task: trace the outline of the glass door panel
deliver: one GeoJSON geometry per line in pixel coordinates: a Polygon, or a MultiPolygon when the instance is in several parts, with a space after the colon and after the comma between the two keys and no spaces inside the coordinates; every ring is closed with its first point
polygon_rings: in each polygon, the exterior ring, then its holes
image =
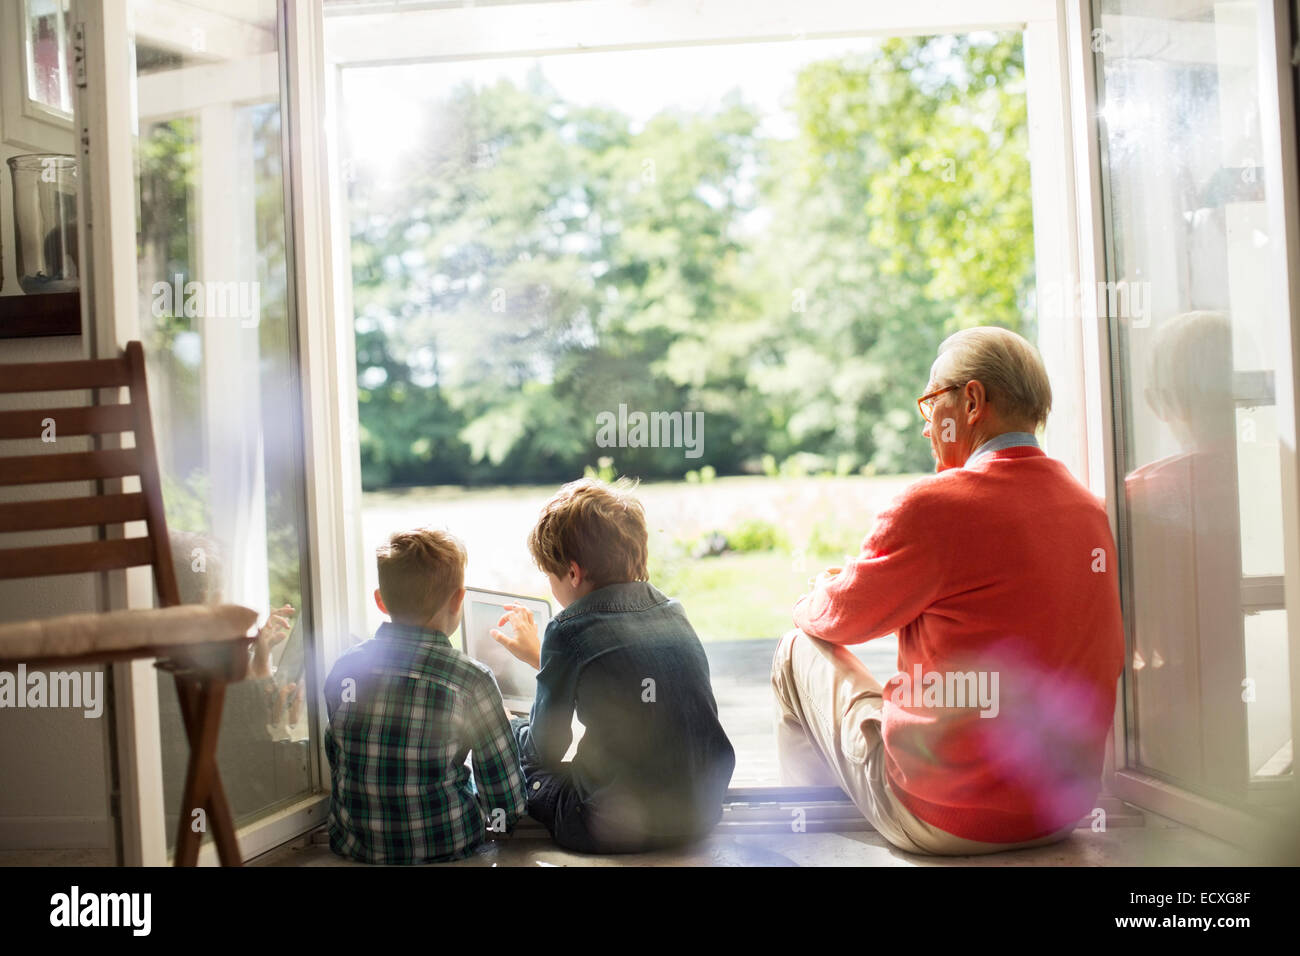
{"type": "MultiPolygon", "coordinates": [[[[132,5],[138,141],[138,262],[141,335],[145,343],[169,526],[183,602],[233,602],[257,609],[268,626],[256,664],[263,674],[228,688],[218,754],[226,794],[241,825],[308,793],[314,786],[312,700],[305,683],[311,631],[303,620],[304,477],[293,315],[289,304],[277,8],[275,1],[163,3],[176,17],[158,17],[158,1],[132,5]],[[277,627],[275,611],[293,628],[277,627]]],[[[171,677],[159,675],[168,840],[173,840],[188,748],[171,677]]]]}
{"type": "Polygon", "coordinates": [[[1130,765],[1184,788],[1236,804],[1252,802],[1251,791],[1292,777],[1286,614],[1283,592],[1282,501],[1274,359],[1290,346],[1287,304],[1273,298],[1272,270],[1286,267],[1274,248],[1286,239],[1271,226],[1280,170],[1267,167],[1260,123],[1278,123],[1277,116],[1261,116],[1261,83],[1276,81],[1260,68],[1260,49],[1273,28],[1254,2],[1103,0],[1095,5],[1107,247],[1107,298],[1112,347],[1122,551],[1130,651],[1126,674],[1130,765]]]}

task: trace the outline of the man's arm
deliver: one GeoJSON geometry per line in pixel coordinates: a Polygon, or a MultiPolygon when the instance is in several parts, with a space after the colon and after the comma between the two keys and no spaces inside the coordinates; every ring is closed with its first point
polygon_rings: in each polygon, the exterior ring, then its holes
{"type": "Polygon", "coordinates": [[[921,526],[917,519],[929,496],[923,498],[903,492],[879,517],[858,558],[848,561],[840,573],[796,602],[793,615],[795,625],[808,635],[836,644],[856,644],[892,633],[918,618],[932,603],[938,593],[948,558],[945,551],[951,539],[941,539],[921,526]]]}
{"type": "Polygon", "coordinates": [[[572,724],[577,678],[576,663],[566,649],[554,620],[548,627],[547,637],[542,643],[540,658],[541,667],[537,677],[537,693],[528,722],[516,721],[515,726],[524,763],[528,766],[538,765],[552,770],[559,767],[572,741],[572,724]]]}
{"type": "Polygon", "coordinates": [[[510,830],[525,811],[526,799],[518,744],[506,714],[500,692],[494,678],[487,674],[473,700],[470,718],[471,734],[470,742],[477,794],[488,828],[502,832],[510,830]]]}

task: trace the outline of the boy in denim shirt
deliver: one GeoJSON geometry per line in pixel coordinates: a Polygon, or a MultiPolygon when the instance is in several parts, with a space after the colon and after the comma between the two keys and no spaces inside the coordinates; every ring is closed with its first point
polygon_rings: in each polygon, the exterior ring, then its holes
{"type": "Polygon", "coordinates": [[[518,747],[496,682],[490,670],[451,646],[447,636],[456,630],[464,595],[465,550],[456,539],[444,532],[423,529],[395,534],[378,552],[379,587],[374,596],[381,611],[390,616],[374,637],[342,653],[326,680],[325,693],[329,722],[324,741],[332,779],[328,822],[331,850],[350,859],[371,863],[410,864],[465,858],[485,839],[485,829],[509,831],[526,807],[518,747]],[[472,751],[474,784],[465,760],[472,751]]]}
{"type": "Polygon", "coordinates": [[[545,825],[558,845],[585,853],[635,852],[699,840],[717,823],[735,764],[735,751],[719,723],[705,652],[679,602],[665,597],[647,581],[648,538],[643,509],[622,484],[611,487],[587,478],[563,486],[545,507],[529,538],[529,548],[563,610],[552,620],[540,642],[530,611],[511,605],[499,624],[512,623],[514,636],[495,630],[492,635],[519,659],[539,669],[535,701],[529,718],[511,721],[521,748],[530,814],[545,825]],[[571,727],[574,711],[586,729],[571,763],[562,761],[572,741],[571,727]]]}

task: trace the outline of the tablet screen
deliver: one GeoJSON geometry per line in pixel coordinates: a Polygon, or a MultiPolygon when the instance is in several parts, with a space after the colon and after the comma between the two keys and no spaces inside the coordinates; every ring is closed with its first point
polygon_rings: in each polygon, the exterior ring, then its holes
{"type": "MultiPolygon", "coordinates": [[[[537,670],[520,661],[492,637],[490,633],[503,615],[507,604],[519,604],[529,608],[533,614],[540,639],[551,617],[548,603],[541,600],[467,589],[462,626],[465,653],[491,668],[507,704],[530,704],[535,695],[537,670]]],[[[499,629],[512,635],[512,626],[508,622],[499,629]]]]}

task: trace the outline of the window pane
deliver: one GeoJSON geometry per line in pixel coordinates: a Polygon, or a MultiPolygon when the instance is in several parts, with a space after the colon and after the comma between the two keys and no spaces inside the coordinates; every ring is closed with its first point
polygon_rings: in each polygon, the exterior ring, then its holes
{"type": "Polygon", "coordinates": [[[69,66],[70,60],[67,20],[69,0],[26,0],[27,24],[27,95],[29,99],[70,116],[72,112],[69,66]]]}

